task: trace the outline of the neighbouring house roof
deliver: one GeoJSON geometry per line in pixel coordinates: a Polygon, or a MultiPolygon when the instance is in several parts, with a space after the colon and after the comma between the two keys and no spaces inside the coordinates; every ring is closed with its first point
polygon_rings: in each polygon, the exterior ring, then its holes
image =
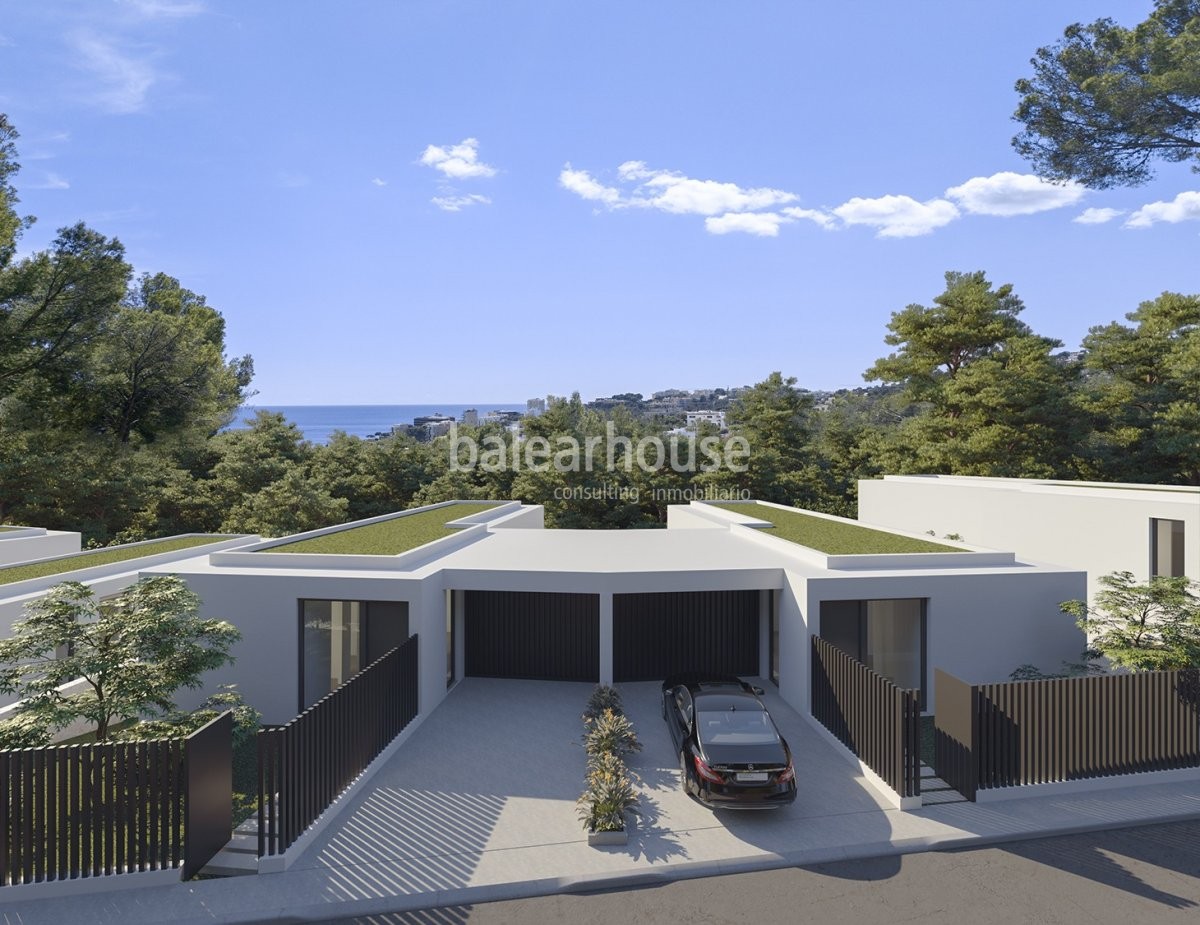
{"type": "Polygon", "coordinates": [[[90,551],[72,555],[0,567],[0,585],[63,574],[89,568],[148,557],[183,549],[212,544],[231,537],[224,535],[204,534],[166,538],[161,540],[90,551]]]}
{"type": "Polygon", "coordinates": [[[347,529],[293,542],[275,545],[256,550],[261,553],[294,553],[360,555],[396,555],[457,532],[456,528],[447,526],[448,522],[478,514],[498,506],[502,502],[463,502],[447,507],[439,507],[384,521],[347,529]]]}
{"type": "Polygon", "coordinates": [[[770,522],[774,527],[764,528],[772,535],[830,555],[877,554],[937,552],[966,552],[961,547],[923,540],[882,529],[865,527],[842,521],[758,503],[731,503],[709,502],[711,506],[770,522]]]}

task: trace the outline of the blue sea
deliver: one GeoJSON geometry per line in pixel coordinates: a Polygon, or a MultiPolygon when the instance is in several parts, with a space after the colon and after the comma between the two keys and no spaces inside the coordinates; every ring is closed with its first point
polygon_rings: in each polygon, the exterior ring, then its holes
{"type": "Polygon", "coordinates": [[[244,429],[248,420],[261,410],[282,413],[287,420],[297,425],[309,441],[319,444],[327,443],[333,432],[338,429],[352,435],[362,437],[390,433],[394,425],[411,424],[415,418],[440,413],[461,420],[464,410],[475,408],[481,417],[490,411],[497,410],[525,412],[526,402],[502,403],[399,405],[325,405],[279,406],[251,405],[240,408],[234,421],[227,429],[244,429]]]}

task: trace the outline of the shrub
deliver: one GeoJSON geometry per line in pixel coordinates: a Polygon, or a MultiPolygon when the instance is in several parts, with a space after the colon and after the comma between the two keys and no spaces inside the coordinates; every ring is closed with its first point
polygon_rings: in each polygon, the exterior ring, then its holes
{"type": "Polygon", "coordinates": [[[590,761],[594,761],[605,753],[611,753],[619,758],[642,749],[629,718],[610,709],[604,710],[599,716],[585,720],[585,731],[583,737],[584,749],[590,761]]]}
{"type": "Polygon", "coordinates": [[[637,795],[629,775],[621,759],[611,751],[596,755],[590,763],[587,778],[587,788],[577,801],[577,812],[584,828],[597,832],[623,831],[625,827],[625,815],[627,811],[636,812],[637,795]]]}
{"type": "Polygon", "coordinates": [[[602,715],[606,709],[618,715],[625,715],[620,695],[616,689],[607,685],[597,685],[589,696],[583,717],[586,722],[602,715]]]}

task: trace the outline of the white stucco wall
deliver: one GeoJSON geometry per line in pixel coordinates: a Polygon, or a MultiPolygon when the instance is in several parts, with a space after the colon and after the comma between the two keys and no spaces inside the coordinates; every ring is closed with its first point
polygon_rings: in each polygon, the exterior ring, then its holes
{"type": "Polygon", "coordinates": [[[1087,571],[1089,600],[1096,593],[1098,578],[1118,570],[1130,571],[1142,582],[1150,576],[1150,522],[1153,518],[1185,521],[1185,571],[1194,580],[1200,581],[1200,492],[1087,487],[1087,483],[1041,483],[1031,480],[920,476],[888,476],[881,480],[859,481],[859,520],[919,532],[933,530],[940,537],[951,532],[961,535],[966,543],[1013,550],[1021,557],[1087,571]]]}
{"type": "Polygon", "coordinates": [[[202,598],[202,616],[227,620],[239,628],[242,638],[233,650],[234,664],[207,674],[203,690],[182,693],[178,704],[190,710],[222,684],[236,684],[246,701],[261,712],[266,723],[286,723],[297,715],[300,706],[299,679],[300,640],[299,601],[306,599],[408,602],[409,632],[421,632],[420,657],[422,667],[421,710],[438,702],[445,692],[444,606],[439,581],[423,582],[394,577],[367,577],[351,572],[343,575],[284,572],[268,574],[232,570],[194,571],[183,574],[190,588],[202,598]]]}
{"type": "Polygon", "coordinates": [[[81,551],[81,533],[45,530],[32,529],[6,531],[0,532],[0,566],[63,555],[75,554],[81,551]]]}

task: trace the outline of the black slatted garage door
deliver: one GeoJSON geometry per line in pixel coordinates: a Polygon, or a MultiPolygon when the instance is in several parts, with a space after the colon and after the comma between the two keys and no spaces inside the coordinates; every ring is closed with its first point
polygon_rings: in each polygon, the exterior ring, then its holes
{"type": "Polygon", "coordinates": [[[599,598],[593,594],[483,591],[466,591],[465,596],[465,671],[467,676],[550,680],[597,681],[599,669],[599,598]]]}
{"type": "Polygon", "coordinates": [[[751,590],[625,594],[614,594],[614,681],[661,680],[674,673],[697,670],[754,676],[759,674],[759,592],[751,590]]]}

